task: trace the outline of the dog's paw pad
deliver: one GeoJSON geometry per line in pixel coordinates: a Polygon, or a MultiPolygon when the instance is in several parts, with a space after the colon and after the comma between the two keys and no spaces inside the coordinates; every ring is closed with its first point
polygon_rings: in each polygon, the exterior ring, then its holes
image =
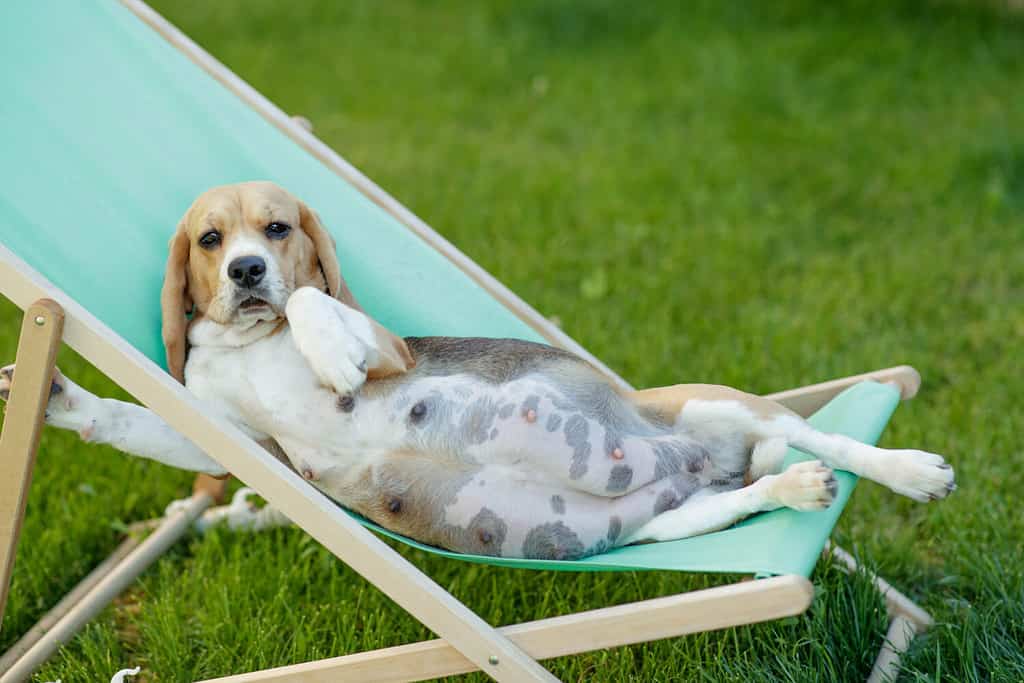
{"type": "Polygon", "coordinates": [[[0,369],[0,399],[6,401],[8,400],[13,379],[14,365],[8,365],[0,369]]]}
{"type": "Polygon", "coordinates": [[[777,502],[786,507],[802,511],[824,510],[830,506],[838,494],[838,482],[831,468],[818,461],[808,461],[795,464],[786,469],[774,482],[773,495],[777,502]]]}

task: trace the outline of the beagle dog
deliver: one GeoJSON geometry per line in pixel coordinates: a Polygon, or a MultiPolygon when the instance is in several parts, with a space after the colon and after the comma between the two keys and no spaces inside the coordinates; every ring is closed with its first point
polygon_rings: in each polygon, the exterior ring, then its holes
{"type": "MultiPolygon", "coordinates": [[[[848,470],[921,502],[942,498],[954,489],[954,471],[939,455],[917,450],[885,450],[815,430],[796,414],[775,402],[720,385],[680,385],[622,394],[588,363],[566,351],[517,339],[397,337],[366,315],[343,280],[332,239],[310,207],[269,181],[211,188],[189,208],[172,239],[162,294],[163,334],[169,371],[214,410],[283,459],[314,486],[339,503],[398,533],[454,551],[510,557],[574,559],[638,541],[678,539],[724,528],[753,513],[782,507],[814,511],[830,506],[837,491],[831,467],[848,470]],[[782,469],[783,456],[790,445],[820,458],[782,469]]],[[[217,475],[226,474],[220,465],[148,410],[134,404],[96,397],[57,373],[46,422],[132,454],[179,467],[217,475]]],[[[14,368],[0,370],[0,394],[6,398],[14,368]]]]}

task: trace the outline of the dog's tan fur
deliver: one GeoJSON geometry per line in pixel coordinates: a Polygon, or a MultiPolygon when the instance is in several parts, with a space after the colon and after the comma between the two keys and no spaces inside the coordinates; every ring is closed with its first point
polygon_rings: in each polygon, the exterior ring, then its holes
{"type": "Polygon", "coordinates": [[[770,418],[782,415],[797,415],[779,403],[726,386],[707,384],[679,384],[636,391],[630,394],[631,399],[638,405],[653,409],[664,418],[669,419],[681,412],[689,400],[726,400],[740,402],[756,415],[765,418],[770,418]]]}

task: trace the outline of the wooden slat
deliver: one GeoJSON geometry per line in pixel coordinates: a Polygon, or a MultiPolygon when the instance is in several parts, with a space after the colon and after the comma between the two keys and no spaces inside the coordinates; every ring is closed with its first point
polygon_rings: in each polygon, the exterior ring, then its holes
{"type": "Polygon", "coordinates": [[[0,438],[0,623],[3,615],[34,463],[49,399],[56,354],[60,345],[64,316],[60,306],[52,300],[41,299],[26,306],[16,358],[16,367],[0,438]]]}
{"type": "Polygon", "coordinates": [[[871,380],[882,383],[892,383],[899,386],[902,400],[909,400],[917,394],[921,383],[920,374],[912,366],[902,365],[797,388],[765,395],[765,397],[777,401],[802,416],[808,417],[824,406],[843,390],[862,381],[871,380]]]}
{"type": "MultiPolygon", "coordinates": [[[[747,582],[557,617],[501,628],[501,632],[534,658],[543,659],[770,620],[801,613],[811,604],[813,589],[809,581],[798,575],[747,582]]],[[[470,672],[477,669],[453,647],[440,639],[210,680],[205,683],[325,683],[350,680],[371,683],[417,681],[470,672]]]]}

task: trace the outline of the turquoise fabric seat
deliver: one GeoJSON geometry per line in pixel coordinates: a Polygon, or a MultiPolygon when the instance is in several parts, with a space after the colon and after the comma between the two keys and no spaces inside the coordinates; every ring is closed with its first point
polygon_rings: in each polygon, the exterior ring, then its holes
{"type": "MultiPolygon", "coordinates": [[[[192,199],[210,186],[252,179],[270,179],[291,190],[317,210],[335,237],[344,274],[357,298],[379,321],[399,334],[513,337],[541,341],[540,336],[432,248],[281,133],[118,4],[106,0],[44,1],[7,5],[0,31],[5,56],[0,65],[6,95],[0,103],[0,146],[6,159],[0,174],[0,241],[151,359],[163,365],[158,301],[169,237],[192,199]]],[[[518,567],[584,570],[636,569],[809,574],[854,485],[853,475],[840,475],[840,495],[832,509],[812,514],[785,510],[757,516],[727,531],[681,541],[624,548],[576,562],[506,560],[442,553],[459,559],[518,567]]],[[[899,400],[896,389],[865,383],[845,392],[811,420],[819,427],[874,443],[899,400]]]]}

